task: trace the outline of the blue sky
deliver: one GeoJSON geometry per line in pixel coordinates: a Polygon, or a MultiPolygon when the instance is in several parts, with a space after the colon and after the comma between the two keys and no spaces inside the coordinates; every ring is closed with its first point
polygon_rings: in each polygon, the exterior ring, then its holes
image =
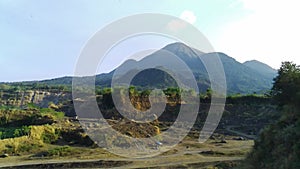
{"type": "MultiPolygon", "coordinates": [[[[257,0],[191,0],[187,1],[179,0],[153,0],[149,1],[133,0],[62,0],[12,0],[0,0],[0,69],[1,73],[0,81],[17,81],[47,79],[73,74],[76,62],[81,50],[90,37],[98,30],[117,19],[127,16],[140,13],[161,13],[184,18],[195,26],[210,40],[216,51],[221,51],[235,58],[241,62],[254,59],[262,61],[277,69],[280,65],[280,61],[291,60],[299,63],[296,43],[292,43],[299,37],[297,22],[297,9],[295,8],[297,1],[277,1],[277,3],[267,0],[262,3],[257,0]]],[[[168,41],[166,40],[154,47],[158,48],[163,47],[168,41]]]]}

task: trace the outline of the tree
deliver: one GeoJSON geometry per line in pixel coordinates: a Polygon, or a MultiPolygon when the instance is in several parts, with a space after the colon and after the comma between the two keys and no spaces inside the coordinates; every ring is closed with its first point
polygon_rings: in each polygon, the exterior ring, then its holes
{"type": "Polygon", "coordinates": [[[300,168],[300,109],[299,105],[300,101],[300,68],[295,64],[291,62],[283,62],[281,67],[278,72],[278,76],[274,80],[274,85],[271,94],[281,111],[281,116],[276,123],[270,125],[264,129],[257,140],[255,140],[255,144],[253,150],[249,155],[246,160],[244,168],[254,169],[258,168],[263,169],[275,169],[300,168]]]}
{"type": "Polygon", "coordinates": [[[288,105],[299,105],[298,102],[300,98],[300,67],[295,64],[291,62],[283,62],[281,67],[278,72],[278,76],[274,79],[274,85],[272,89],[272,94],[274,98],[274,99],[279,106],[288,105]]]}

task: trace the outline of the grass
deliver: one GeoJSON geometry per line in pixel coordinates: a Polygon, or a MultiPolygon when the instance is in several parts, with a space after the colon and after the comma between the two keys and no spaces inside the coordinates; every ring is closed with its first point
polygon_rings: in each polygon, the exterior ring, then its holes
{"type": "Polygon", "coordinates": [[[43,125],[41,126],[33,126],[29,127],[25,126],[21,128],[15,128],[5,129],[9,131],[5,134],[11,134],[9,135],[15,137],[13,138],[8,138],[0,140],[0,152],[4,152],[12,155],[17,154],[29,154],[33,152],[39,151],[39,148],[43,147],[46,144],[54,142],[58,139],[59,135],[59,134],[54,126],[48,125],[43,125]]]}
{"type": "Polygon", "coordinates": [[[34,140],[28,138],[30,137],[27,136],[23,136],[21,137],[5,139],[0,141],[0,152],[6,153],[11,155],[22,154],[34,153],[35,152],[42,146],[42,144],[34,140]]]}
{"type": "Polygon", "coordinates": [[[57,147],[49,150],[45,153],[47,157],[48,156],[59,156],[61,157],[70,156],[78,153],[78,151],[75,151],[77,150],[69,146],[63,146],[61,147],[57,147]]]}
{"type": "Polygon", "coordinates": [[[63,112],[58,112],[50,108],[42,108],[41,110],[40,108],[40,113],[44,116],[52,116],[54,120],[55,119],[56,120],[64,118],[64,116],[65,116],[63,112]]]}

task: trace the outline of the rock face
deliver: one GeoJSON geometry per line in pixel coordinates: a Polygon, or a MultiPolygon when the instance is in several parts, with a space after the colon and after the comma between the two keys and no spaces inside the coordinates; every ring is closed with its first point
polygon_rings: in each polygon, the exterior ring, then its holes
{"type": "Polygon", "coordinates": [[[28,105],[29,103],[33,103],[41,107],[48,107],[49,103],[52,102],[55,104],[61,103],[68,100],[71,100],[71,93],[65,92],[58,92],[60,91],[55,92],[32,90],[27,91],[4,92],[0,92],[0,106],[13,106],[22,107],[28,105]]]}

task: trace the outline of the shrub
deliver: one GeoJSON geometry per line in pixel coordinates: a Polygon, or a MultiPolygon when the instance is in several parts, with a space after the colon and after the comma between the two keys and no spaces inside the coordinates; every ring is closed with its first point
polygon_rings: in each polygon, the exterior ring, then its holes
{"type": "Polygon", "coordinates": [[[26,154],[30,153],[35,152],[38,150],[38,147],[43,146],[38,142],[37,142],[34,140],[30,139],[26,136],[22,136],[22,137],[6,139],[0,141],[0,152],[10,154],[18,154],[22,153],[26,154]]]}
{"type": "Polygon", "coordinates": [[[48,150],[46,153],[47,156],[67,156],[72,154],[73,150],[74,149],[69,146],[64,146],[62,147],[57,147],[53,149],[48,150]]]}
{"type": "Polygon", "coordinates": [[[14,134],[13,135],[14,137],[18,137],[26,135],[29,135],[30,129],[30,127],[26,126],[22,126],[22,128],[18,128],[14,130],[14,134]]]}
{"type": "Polygon", "coordinates": [[[64,117],[64,113],[62,112],[58,112],[50,108],[42,108],[40,111],[43,116],[50,116],[54,119],[62,119],[64,117]]]}
{"type": "Polygon", "coordinates": [[[41,140],[45,143],[48,143],[49,144],[57,141],[59,137],[60,134],[58,130],[54,129],[54,128],[47,125],[46,125],[44,129],[44,131],[41,136],[41,140]]]}

